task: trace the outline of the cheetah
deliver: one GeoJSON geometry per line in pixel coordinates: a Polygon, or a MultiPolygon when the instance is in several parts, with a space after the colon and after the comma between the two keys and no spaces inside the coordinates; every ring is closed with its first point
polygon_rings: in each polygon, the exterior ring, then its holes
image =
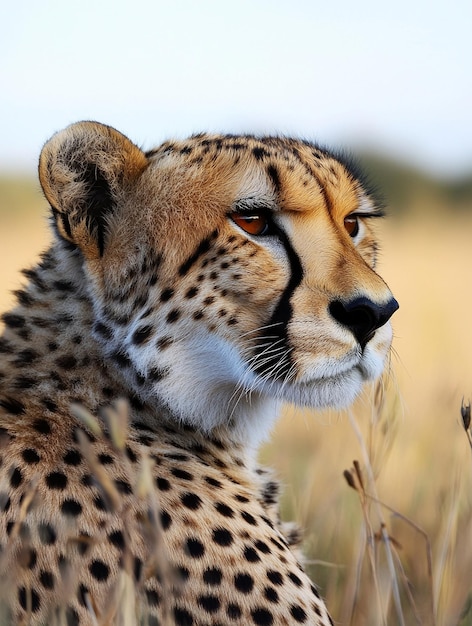
{"type": "Polygon", "coordinates": [[[200,134],[144,152],[114,128],[93,122],[79,122],[54,135],[43,147],[39,164],[40,183],[50,207],[54,241],[35,268],[23,271],[28,283],[17,292],[17,306],[2,316],[4,331],[0,341],[0,587],[2,624],[89,626],[100,624],[175,624],[179,626],[333,624],[319,593],[304,571],[298,553],[277,516],[277,483],[256,464],[256,448],[267,437],[283,401],[306,407],[340,407],[350,404],[365,383],[380,376],[392,342],[390,318],[399,305],[375,270],[377,246],[373,223],[383,209],[351,161],[305,141],[290,138],[200,134]]]}

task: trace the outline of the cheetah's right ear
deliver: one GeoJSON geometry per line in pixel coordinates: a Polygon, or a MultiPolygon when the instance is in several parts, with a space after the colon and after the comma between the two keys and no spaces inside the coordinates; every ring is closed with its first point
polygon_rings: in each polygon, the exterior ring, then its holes
{"type": "Polygon", "coordinates": [[[146,167],[148,162],[143,152],[122,134],[110,127],[94,122],[79,122],[70,126],[54,135],[44,146],[39,160],[39,177],[45,195],[52,208],[58,231],[62,237],[78,246],[87,255],[102,256],[106,245],[107,225],[109,218],[130,187],[139,177],[146,167]]]}

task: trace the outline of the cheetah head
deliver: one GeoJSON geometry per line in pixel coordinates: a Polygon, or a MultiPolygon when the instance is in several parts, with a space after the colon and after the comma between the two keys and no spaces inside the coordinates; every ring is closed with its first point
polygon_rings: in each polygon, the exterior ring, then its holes
{"type": "Polygon", "coordinates": [[[227,425],[241,438],[262,439],[278,403],[285,401],[308,407],[340,407],[351,403],[365,382],[380,376],[389,351],[392,334],[389,319],[399,305],[375,270],[376,242],[371,222],[382,212],[352,167],[326,151],[304,141],[273,137],[197,135],[185,141],[167,142],[146,154],[114,129],[97,123],[81,122],[58,133],[44,146],[39,167],[41,184],[51,207],[64,271],[78,273],[94,309],[95,326],[90,331],[101,346],[105,364],[119,372],[125,393],[129,390],[174,418],[208,431],[227,425]]]}

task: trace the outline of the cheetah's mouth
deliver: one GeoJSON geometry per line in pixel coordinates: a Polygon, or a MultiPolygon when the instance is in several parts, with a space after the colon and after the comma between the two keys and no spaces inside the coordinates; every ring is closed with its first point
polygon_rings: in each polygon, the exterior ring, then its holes
{"type": "Polygon", "coordinates": [[[342,359],[320,359],[300,375],[289,377],[283,372],[279,377],[275,371],[273,377],[256,375],[256,382],[251,385],[252,390],[257,389],[265,395],[273,396],[281,400],[305,407],[320,408],[342,408],[352,403],[361,390],[364,384],[378,378],[384,370],[386,353],[378,352],[372,348],[361,351],[356,347],[342,359]]]}

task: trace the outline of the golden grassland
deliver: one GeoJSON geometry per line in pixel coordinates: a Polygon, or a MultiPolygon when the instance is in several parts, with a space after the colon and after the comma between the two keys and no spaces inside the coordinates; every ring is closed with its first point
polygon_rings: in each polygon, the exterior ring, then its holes
{"type": "MultiPolygon", "coordinates": [[[[270,440],[261,450],[262,461],[274,467],[284,486],[283,517],[297,520],[304,530],[307,567],[326,598],[336,624],[357,626],[404,625],[445,626],[472,625],[472,453],[461,421],[460,406],[472,396],[472,354],[470,320],[472,305],[471,271],[472,267],[472,214],[450,215],[446,209],[426,208],[409,218],[387,220],[378,228],[383,243],[379,269],[402,306],[393,319],[395,338],[388,374],[380,387],[367,391],[352,411],[315,413],[287,407],[270,440]]],[[[48,243],[47,210],[36,183],[18,181],[0,185],[0,310],[5,310],[14,302],[10,292],[20,284],[19,269],[32,264],[48,243]]]]}

